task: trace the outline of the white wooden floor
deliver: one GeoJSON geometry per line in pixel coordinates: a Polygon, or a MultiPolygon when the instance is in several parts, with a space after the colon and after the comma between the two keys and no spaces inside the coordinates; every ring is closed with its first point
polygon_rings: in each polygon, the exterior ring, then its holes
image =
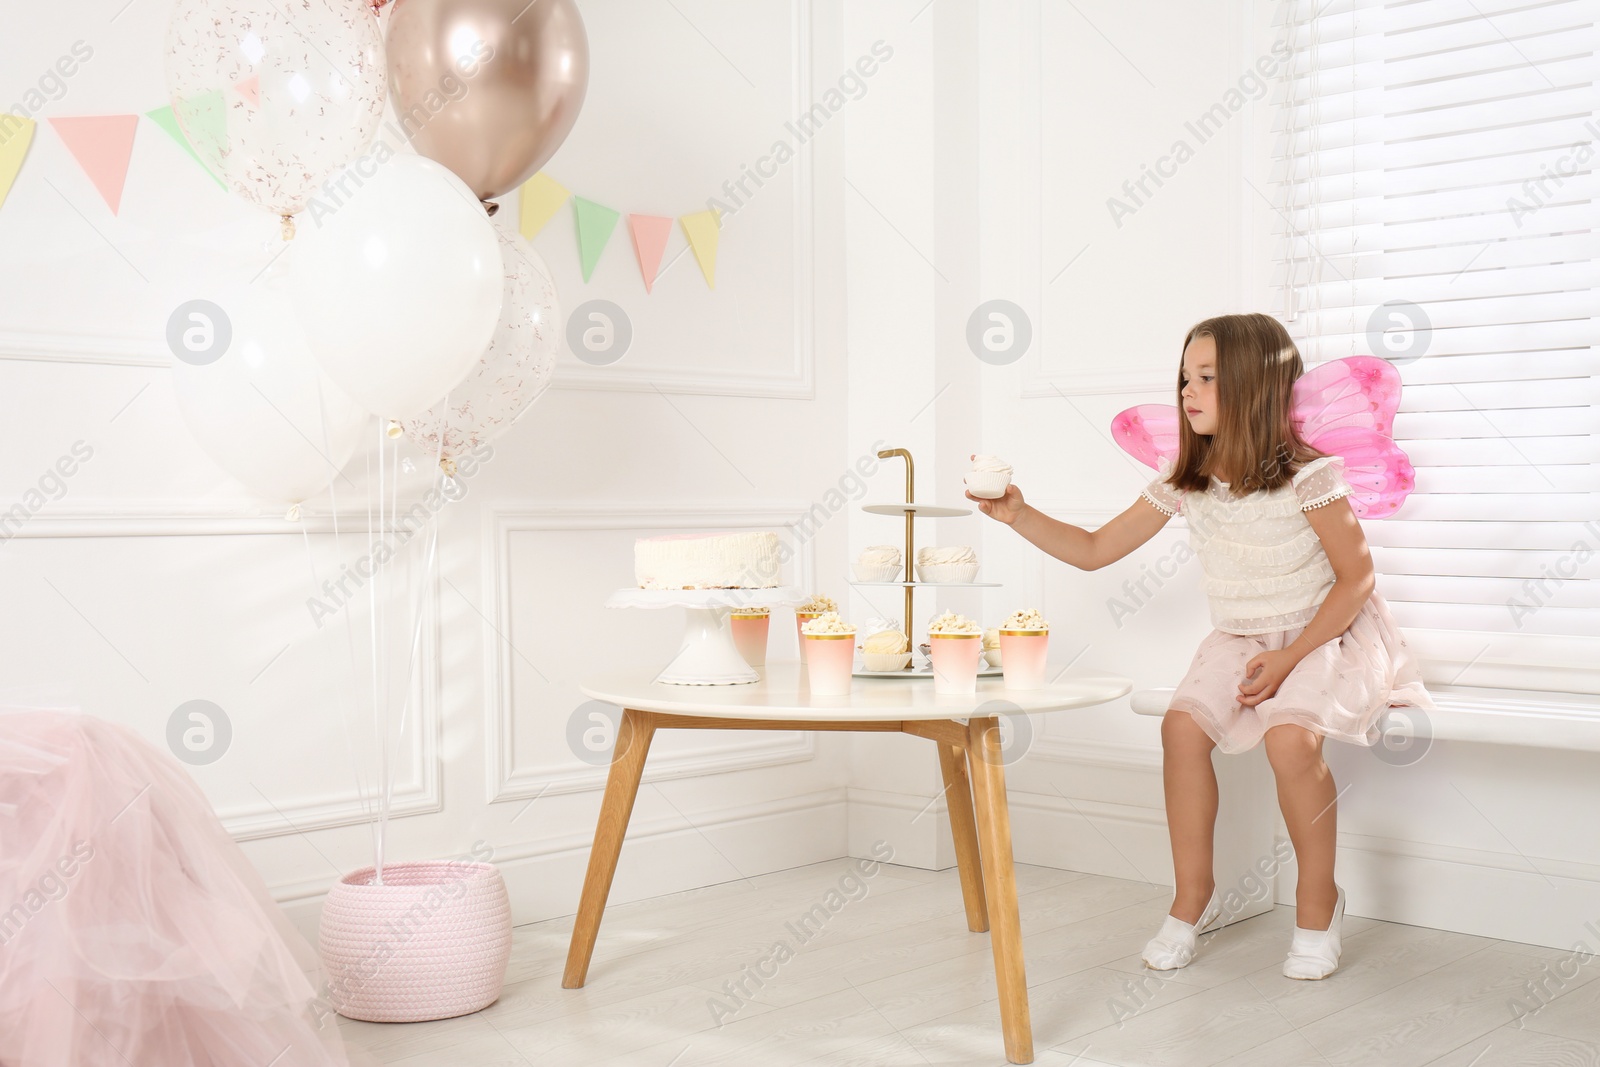
{"type": "MultiPolygon", "coordinates": [[[[571,917],[517,928],[505,992],[497,1003],[474,1016],[423,1024],[385,1025],[340,1021],[347,1042],[396,1067],[700,1067],[704,1065],[922,1065],[969,1067],[1005,1064],[988,936],[966,931],[956,873],[883,866],[862,892],[827,898],[853,861],[839,860],[609,908],[585,989],[560,988],[571,917]],[[729,998],[723,983],[763,970],[770,977],[742,1003],[729,998]],[[828,919],[803,945],[789,924],[820,903],[828,919]]],[[[1018,874],[1037,1065],[1293,1067],[1303,1064],[1464,1067],[1600,1064],[1600,957],[1592,957],[1563,981],[1553,967],[1570,952],[1347,916],[1341,970],[1321,982],[1297,982],[1280,975],[1295,911],[1286,906],[1215,933],[1191,965],[1165,977],[1145,969],[1137,956],[1170,905],[1170,889],[1131,881],[1021,865],[1018,874]],[[1512,1001],[1543,1006],[1517,1023],[1512,1001]]]]}

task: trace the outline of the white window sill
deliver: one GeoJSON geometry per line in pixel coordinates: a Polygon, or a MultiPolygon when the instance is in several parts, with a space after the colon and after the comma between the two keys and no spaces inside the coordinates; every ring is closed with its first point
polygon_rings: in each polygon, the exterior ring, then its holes
{"type": "MultiPolygon", "coordinates": [[[[1580,695],[1447,686],[1429,686],[1438,706],[1434,709],[1396,709],[1386,728],[1396,737],[1430,736],[1435,739],[1539,748],[1600,751],[1600,697],[1580,695]]],[[[1138,714],[1156,716],[1164,714],[1172,687],[1138,690],[1130,697],[1133,709],[1138,714]]]]}
{"type": "MultiPolygon", "coordinates": [[[[1429,686],[1439,708],[1425,712],[1433,738],[1534,747],[1600,751],[1600,696],[1451,686],[1429,686]]],[[[1407,737],[1398,715],[1394,725],[1407,737]]]]}

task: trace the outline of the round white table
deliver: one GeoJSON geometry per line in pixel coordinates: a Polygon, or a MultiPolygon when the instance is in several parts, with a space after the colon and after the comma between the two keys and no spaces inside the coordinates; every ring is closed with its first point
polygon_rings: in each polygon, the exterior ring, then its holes
{"type": "Polygon", "coordinates": [[[623,708],[563,979],[564,988],[583,987],[651,740],[657,729],[740,729],[902,732],[936,742],[969,930],[991,932],[1005,1050],[1010,1063],[1025,1064],[1034,1060],[1024,968],[999,723],[1001,717],[1073,709],[1105,703],[1131,691],[1129,679],[1084,671],[1066,671],[1041,690],[1005,690],[1001,677],[980,678],[974,695],[935,694],[931,678],[855,678],[848,696],[811,696],[800,663],[779,661],[758,669],[762,680],[745,685],[687,686],[656,682],[648,669],[598,676],[579,687],[586,696],[623,708]]]}

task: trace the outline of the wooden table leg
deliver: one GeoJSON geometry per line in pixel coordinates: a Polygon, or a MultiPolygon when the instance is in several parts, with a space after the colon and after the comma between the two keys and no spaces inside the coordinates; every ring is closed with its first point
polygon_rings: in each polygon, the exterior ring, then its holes
{"type": "Polygon", "coordinates": [[[943,742],[937,742],[947,807],[969,929],[975,933],[989,930],[989,922],[983,884],[983,870],[975,827],[971,788],[965,763],[965,749],[943,742]]]}
{"type": "Polygon", "coordinates": [[[562,984],[565,989],[581,988],[584,984],[600,924],[655,727],[652,713],[625,709],[622,714],[573,932],[562,984]]]}
{"type": "Polygon", "coordinates": [[[1031,1024],[1025,976],[1007,800],[998,720],[993,715],[969,719],[967,754],[976,803],[977,835],[982,855],[982,867],[991,927],[991,938],[1006,1053],[1010,1063],[1029,1064],[1034,1058],[1031,1024]]]}

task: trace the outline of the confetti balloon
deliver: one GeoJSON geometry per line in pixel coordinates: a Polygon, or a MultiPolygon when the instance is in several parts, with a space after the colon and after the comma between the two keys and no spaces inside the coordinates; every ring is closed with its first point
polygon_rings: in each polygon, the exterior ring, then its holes
{"type": "Polygon", "coordinates": [[[448,469],[450,460],[497,436],[512,425],[549,386],[560,346],[560,313],[555,286],[543,260],[509,223],[494,223],[500,246],[504,276],[502,313],[493,337],[474,369],[450,391],[448,398],[427,412],[401,422],[407,436],[431,455],[438,454],[448,469]]]}
{"type": "Polygon", "coordinates": [[[166,45],[166,83],[177,122],[201,161],[236,194],[276,214],[289,217],[303,210],[325,180],[364,152],[380,128],[387,90],[386,58],[376,16],[364,0],[176,0],[169,22],[166,45]]]}

